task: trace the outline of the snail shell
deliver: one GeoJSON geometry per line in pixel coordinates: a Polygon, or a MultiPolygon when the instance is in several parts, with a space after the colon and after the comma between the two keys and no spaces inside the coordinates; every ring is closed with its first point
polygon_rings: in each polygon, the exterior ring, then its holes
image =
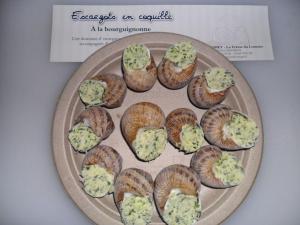
{"type": "Polygon", "coordinates": [[[211,145],[207,145],[200,148],[200,150],[194,154],[191,160],[190,164],[192,169],[193,169],[199,174],[201,181],[204,185],[209,186],[215,188],[226,188],[231,186],[229,185],[225,185],[220,179],[216,178],[214,174],[212,169],[215,162],[220,159],[220,158],[222,154],[221,150],[216,146],[211,145]]]}
{"type": "Polygon", "coordinates": [[[112,119],[109,113],[104,109],[100,107],[90,107],[81,112],[77,120],[76,119],[76,123],[82,122],[91,128],[96,135],[102,139],[100,140],[106,139],[113,131],[115,127],[112,119]]]}
{"type": "Polygon", "coordinates": [[[87,153],[83,161],[82,167],[86,166],[87,165],[93,165],[97,164],[101,167],[106,169],[113,174],[115,178],[119,173],[121,171],[122,165],[122,159],[120,155],[116,150],[109,146],[103,145],[98,145],[87,153]]]}
{"type": "Polygon", "coordinates": [[[168,88],[173,89],[178,89],[182,88],[187,85],[192,78],[195,72],[197,64],[197,58],[196,56],[194,63],[191,64],[186,68],[179,72],[177,72],[175,64],[168,59],[164,58],[163,59],[158,68],[158,78],[161,83],[168,88]]]}
{"type": "Polygon", "coordinates": [[[199,200],[199,194],[201,185],[199,175],[192,169],[183,165],[175,164],[162,169],[155,179],[154,196],[155,202],[158,210],[161,216],[163,216],[164,208],[172,189],[179,189],[183,194],[196,196],[199,200]]]}
{"type": "Polygon", "coordinates": [[[153,187],[154,185],[152,177],[149,173],[140,169],[134,168],[130,168],[123,170],[117,177],[115,184],[115,188],[114,195],[115,202],[119,210],[122,202],[124,198],[124,194],[126,193],[130,193],[137,196],[144,197],[148,196],[151,200],[153,203],[153,187]]]}
{"type": "Polygon", "coordinates": [[[244,117],[245,115],[239,112],[232,110],[229,106],[221,104],[220,104],[211,108],[205,112],[200,122],[200,124],[203,129],[204,134],[209,143],[210,143],[219,147],[223,149],[230,150],[234,150],[247,149],[244,147],[240,146],[233,141],[230,137],[226,137],[224,134],[223,128],[226,123],[231,120],[232,115],[235,114],[242,114],[244,117]]]}
{"type": "Polygon", "coordinates": [[[174,110],[167,116],[166,121],[166,126],[168,134],[168,138],[171,143],[178,148],[178,143],[179,145],[181,141],[180,138],[180,133],[183,125],[187,124],[196,125],[197,121],[197,117],[195,113],[191,110],[186,108],[179,108],[174,110]]]}
{"type": "Polygon", "coordinates": [[[163,128],[165,123],[165,117],[163,112],[160,107],[155,104],[148,102],[142,102],[131,105],[127,110],[126,110],[122,118],[121,123],[121,129],[124,136],[124,137],[130,146],[131,146],[133,141],[135,140],[137,133],[140,128],[163,128]]]}
{"type": "Polygon", "coordinates": [[[119,76],[114,74],[100,74],[96,76],[91,79],[102,81],[106,83],[107,85],[103,99],[104,104],[103,105],[108,108],[115,108],[121,106],[125,97],[127,90],[126,84],[122,77],[119,76]]]}
{"type": "Polygon", "coordinates": [[[202,76],[197,76],[192,79],[188,86],[188,95],[191,102],[196,106],[200,108],[209,108],[213,106],[222,102],[225,98],[229,90],[229,88],[223,91],[213,93],[209,93],[207,83],[204,75],[200,75],[202,76]]]}
{"type": "Polygon", "coordinates": [[[151,62],[150,63],[145,69],[137,70],[127,70],[123,64],[122,62],[122,65],[124,73],[124,79],[128,87],[133,90],[139,92],[143,92],[151,89],[154,85],[157,79],[157,68],[153,57],[150,52],[150,58],[151,62]]]}

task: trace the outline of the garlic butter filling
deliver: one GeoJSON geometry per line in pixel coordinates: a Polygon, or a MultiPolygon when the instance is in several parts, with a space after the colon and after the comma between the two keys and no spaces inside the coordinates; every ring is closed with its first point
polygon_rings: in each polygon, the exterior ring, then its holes
{"type": "Polygon", "coordinates": [[[88,165],[84,166],[81,172],[82,180],[84,187],[85,192],[91,196],[94,197],[102,197],[112,192],[113,192],[114,177],[113,174],[109,173],[106,169],[99,166],[100,165],[94,164],[96,165],[88,165]]]}
{"type": "Polygon", "coordinates": [[[181,150],[187,153],[189,153],[197,151],[204,143],[204,134],[202,128],[196,125],[186,124],[184,126],[183,124],[180,134],[180,141],[181,141],[179,145],[180,149],[181,150]]]}
{"type": "Polygon", "coordinates": [[[231,154],[226,152],[222,152],[221,158],[217,161],[214,164],[212,168],[213,174],[214,172],[215,177],[222,181],[225,185],[236,185],[240,184],[240,183],[244,177],[244,171],[240,161],[235,157],[231,154]]]}
{"type": "Polygon", "coordinates": [[[131,44],[133,45],[129,45],[124,51],[123,56],[123,64],[127,70],[142,70],[146,68],[151,62],[150,53],[149,49],[145,46],[141,44],[131,44]]]}
{"type": "Polygon", "coordinates": [[[153,206],[149,197],[142,197],[133,195],[129,193],[124,193],[124,198],[121,204],[120,208],[122,221],[123,221],[125,225],[146,225],[150,223],[151,221],[152,216],[153,212],[153,206]]]}
{"type": "Polygon", "coordinates": [[[166,51],[165,58],[168,59],[175,64],[176,67],[181,68],[176,71],[180,72],[180,69],[184,69],[188,67],[190,65],[194,63],[196,56],[196,51],[195,49],[190,42],[180,42],[178,43],[177,43],[172,46],[166,51]]]}
{"type": "Polygon", "coordinates": [[[256,124],[252,119],[248,118],[241,114],[237,113],[233,114],[230,121],[225,124],[223,129],[225,137],[229,137],[238,145],[245,148],[249,148],[254,146],[258,138],[259,134],[259,130],[256,124]]]}
{"type": "Polygon", "coordinates": [[[137,133],[136,138],[133,142],[132,145],[138,157],[139,158],[143,160],[148,161],[152,160],[156,158],[164,151],[167,141],[167,133],[165,129],[147,128],[140,128],[137,133]]]}
{"type": "Polygon", "coordinates": [[[87,126],[83,123],[78,123],[72,128],[68,135],[69,142],[70,142],[74,149],[80,152],[86,152],[97,145],[100,141],[100,138],[97,136],[96,135],[91,128],[87,126]]]}
{"type": "Polygon", "coordinates": [[[99,105],[103,103],[103,99],[107,85],[105,82],[97,80],[86,80],[82,82],[79,88],[79,95],[81,99],[86,105],[90,106],[99,105]]]}
{"type": "Polygon", "coordinates": [[[177,189],[173,189],[170,194],[165,206],[163,216],[164,221],[168,224],[171,225],[191,225],[197,222],[199,219],[201,215],[201,204],[197,198],[196,196],[188,195],[186,195],[182,193],[177,189]]]}
{"type": "Polygon", "coordinates": [[[230,87],[234,85],[233,74],[225,69],[223,68],[218,67],[214,67],[204,71],[204,75],[207,83],[208,89],[208,91],[212,93],[217,92],[223,91],[230,87]]]}

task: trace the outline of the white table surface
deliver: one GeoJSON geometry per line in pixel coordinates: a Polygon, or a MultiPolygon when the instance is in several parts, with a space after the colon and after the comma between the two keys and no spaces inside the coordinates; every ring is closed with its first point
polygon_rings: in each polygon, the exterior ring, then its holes
{"type": "MultiPolygon", "coordinates": [[[[72,201],[66,193],[56,171],[52,156],[51,141],[51,130],[53,115],[61,91],[73,72],[79,67],[80,63],[49,63],[49,57],[52,8],[52,4],[107,4],[109,1],[60,1],[51,0],[47,1],[0,1],[0,58],[0,141],[1,145],[0,168],[1,179],[0,184],[0,225],[70,224],[74,225],[93,224],[72,201]]],[[[261,168],[254,186],[246,199],[233,215],[223,223],[230,225],[295,225],[300,224],[299,202],[300,198],[300,93],[300,1],[235,1],[188,1],[184,3],[211,4],[258,4],[269,5],[271,30],[275,61],[233,62],[247,78],[256,95],[263,119],[265,138],[264,153],[261,168]]],[[[170,4],[178,4],[184,1],[162,1],[156,0],[151,3],[170,4]]],[[[110,1],[110,4],[124,4],[129,3],[122,1],[110,1]]],[[[143,1],[139,3],[150,3],[150,1],[143,1]]],[[[133,4],[139,1],[128,1],[133,4]]]]}

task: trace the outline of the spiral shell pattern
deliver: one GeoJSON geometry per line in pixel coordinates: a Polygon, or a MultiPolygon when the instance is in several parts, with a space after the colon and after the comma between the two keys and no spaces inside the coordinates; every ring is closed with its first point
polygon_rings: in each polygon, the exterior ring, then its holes
{"type": "Polygon", "coordinates": [[[180,134],[182,127],[186,124],[196,125],[197,121],[197,117],[195,113],[191,110],[186,108],[179,108],[174,110],[167,116],[166,121],[166,126],[168,134],[168,138],[171,143],[175,146],[177,147],[180,142],[180,134]]]}
{"type": "Polygon", "coordinates": [[[112,119],[109,113],[104,109],[100,107],[89,107],[89,108],[81,112],[76,121],[76,123],[82,122],[91,128],[96,135],[102,139],[100,140],[102,140],[108,137],[113,131],[115,127],[112,119]]]}
{"type": "Polygon", "coordinates": [[[191,160],[190,164],[192,169],[194,169],[199,175],[202,183],[207,186],[215,188],[225,188],[230,187],[229,185],[225,185],[220,179],[216,178],[213,172],[213,166],[215,162],[219,160],[222,154],[221,150],[216,146],[211,145],[208,145],[201,147],[199,151],[194,154],[191,160]]]}
{"type": "Polygon", "coordinates": [[[137,196],[144,197],[148,196],[152,201],[153,199],[153,187],[154,185],[152,177],[149,173],[140,169],[134,168],[130,168],[123,170],[118,176],[115,183],[115,185],[114,198],[117,206],[120,210],[120,206],[124,198],[124,194],[126,193],[130,193],[137,196]]]}
{"type": "Polygon", "coordinates": [[[120,155],[116,150],[109,146],[103,145],[98,145],[87,153],[83,161],[82,166],[83,167],[87,165],[94,165],[96,164],[103,168],[107,169],[110,172],[116,177],[120,172],[122,168],[122,159],[120,155]]]}
{"type": "Polygon", "coordinates": [[[223,149],[232,150],[237,150],[242,149],[242,147],[237,145],[231,138],[227,137],[225,137],[224,133],[223,128],[225,124],[226,123],[231,120],[232,115],[234,112],[230,107],[225,105],[220,104],[211,108],[207,111],[206,111],[201,120],[200,124],[203,129],[204,134],[209,143],[210,143],[219,147],[223,149]]]}
{"type": "Polygon", "coordinates": [[[127,70],[124,65],[123,67],[124,75],[124,79],[128,87],[133,90],[139,92],[143,92],[151,89],[154,85],[157,79],[157,68],[153,57],[150,52],[150,58],[151,62],[150,63],[145,69],[141,70],[127,70]]]}
{"type": "Polygon", "coordinates": [[[178,89],[182,88],[187,85],[192,78],[195,72],[197,65],[196,61],[197,57],[194,62],[186,68],[179,72],[176,71],[176,68],[174,63],[169,60],[164,58],[160,64],[158,68],[158,78],[161,83],[168,88],[173,89],[178,89]]]}
{"type": "Polygon", "coordinates": [[[229,90],[230,89],[227,89],[223,91],[213,93],[209,93],[207,83],[204,75],[200,75],[202,76],[197,76],[192,79],[188,86],[188,95],[191,102],[197,107],[206,109],[211,107],[222,102],[225,98],[229,90]]]}
{"type": "Polygon", "coordinates": [[[92,79],[102,81],[106,83],[107,85],[104,96],[103,100],[104,104],[103,105],[108,108],[115,108],[121,106],[126,95],[127,89],[126,84],[122,77],[118,76],[119,75],[104,73],[106,74],[100,74],[92,78],[92,79]]]}
{"type": "Polygon", "coordinates": [[[160,107],[155,104],[148,102],[142,102],[131,105],[127,110],[126,110],[122,118],[121,123],[121,129],[124,136],[126,140],[130,146],[135,139],[137,133],[140,128],[163,128],[165,124],[165,117],[163,112],[160,107]]]}
{"type": "Polygon", "coordinates": [[[163,215],[165,205],[167,201],[172,189],[179,189],[183,194],[196,196],[198,199],[201,185],[199,176],[195,171],[188,167],[179,164],[175,164],[162,169],[155,179],[154,196],[155,202],[160,215],[163,215]]]}

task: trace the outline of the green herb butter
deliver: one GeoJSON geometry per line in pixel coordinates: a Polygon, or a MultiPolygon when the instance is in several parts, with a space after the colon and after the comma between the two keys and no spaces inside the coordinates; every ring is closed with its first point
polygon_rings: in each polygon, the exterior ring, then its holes
{"type": "Polygon", "coordinates": [[[249,118],[248,118],[243,115],[235,113],[229,122],[225,124],[223,131],[224,131],[225,136],[228,136],[238,145],[245,148],[249,148],[254,146],[257,139],[259,135],[259,130],[255,122],[249,118]]]}
{"type": "Polygon", "coordinates": [[[86,152],[95,146],[100,142],[100,138],[92,131],[92,129],[82,123],[79,123],[75,125],[69,133],[68,138],[70,142],[74,149],[80,152],[86,152]]]}
{"type": "Polygon", "coordinates": [[[194,63],[196,56],[196,51],[195,49],[190,42],[179,42],[181,43],[176,43],[176,44],[172,46],[166,51],[165,58],[170,60],[172,62],[178,67],[182,69],[183,69],[187,68],[190,64],[194,63]]]}
{"type": "Polygon", "coordinates": [[[244,176],[244,172],[241,163],[232,155],[226,152],[222,152],[221,158],[217,161],[214,164],[212,169],[214,174],[216,178],[220,179],[224,184],[229,185],[238,185],[242,180],[244,176]]]}
{"type": "Polygon", "coordinates": [[[129,45],[124,51],[123,56],[123,63],[126,69],[129,70],[142,70],[146,68],[151,62],[149,49],[145,46],[141,44],[131,44],[133,45],[129,45]]]}
{"type": "Polygon", "coordinates": [[[177,189],[173,189],[170,194],[165,206],[163,216],[164,221],[168,224],[171,225],[191,225],[195,223],[200,218],[201,212],[201,205],[197,198],[195,196],[187,195],[186,195],[182,193],[177,189]]]}
{"type": "Polygon", "coordinates": [[[218,67],[214,67],[205,71],[204,74],[205,78],[207,82],[209,92],[213,93],[214,92],[218,92],[223,91],[232,86],[233,84],[234,86],[233,74],[228,71],[226,71],[226,69],[218,67]]]}
{"type": "Polygon", "coordinates": [[[106,86],[107,86],[105,82],[100,81],[96,80],[86,80],[82,82],[79,88],[79,95],[81,99],[86,105],[91,106],[95,105],[99,105],[103,103],[103,97],[105,92],[106,86]]]}
{"type": "Polygon", "coordinates": [[[113,192],[113,188],[114,176],[110,173],[104,168],[103,168],[98,165],[85,165],[81,172],[81,175],[83,179],[84,189],[86,193],[93,197],[102,197],[109,193],[113,192]]]}
{"type": "Polygon", "coordinates": [[[180,134],[180,139],[181,143],[179,144],[180,150],[182,150],[186,152],[187,153],[189,153],[197,151],[204,143],[204,134],[202,128],[196,125],[186,124],[182,127],[180,134]]]}
{"type": "Polygon", "coordinates": [[[167,133],[165,129],[145,128],[140,128],[137,133],[136,138],[133,142],[132,145],[138,157],[139,158],[143,160],[148,161],[152,160],[156,158],[162,153],[165,148],[167,141],[167,133]]]}
{"type": "Polygon", "coordinates": [[[124,193],[124,198],[121,204],[121,216],[123,221],[125,225],[146,225],[150,223],[153,212],[153,207],[151,201],[148,197],[141,197],[133,195],[129,193],[124,193]]]}

